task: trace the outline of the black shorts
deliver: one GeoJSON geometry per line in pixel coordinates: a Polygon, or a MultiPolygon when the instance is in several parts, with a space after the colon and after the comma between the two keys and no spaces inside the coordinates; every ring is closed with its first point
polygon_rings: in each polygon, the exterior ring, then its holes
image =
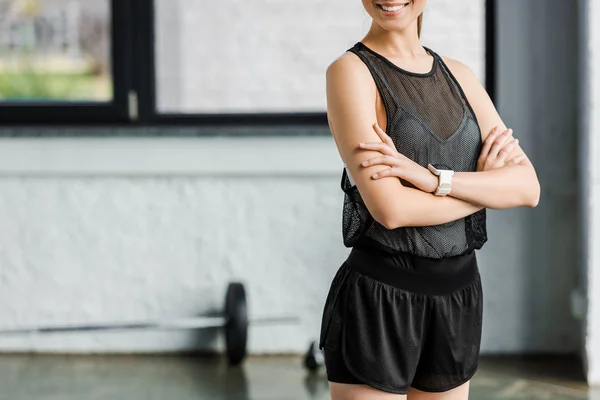
{"type": "Polygon", "coordinates": [[[455,388],[468,381],[477,370],[482,328],[483,293],[475,253],[439,260],[418,257],[407,254],[392,257],[385,257],[354,248],[333,279],[323,311],[319,347],[323,349],[328,380],[332,382],[364,384],[389,393],[406,394],[409,387],[428,392],[442,392],[455,388]]]}

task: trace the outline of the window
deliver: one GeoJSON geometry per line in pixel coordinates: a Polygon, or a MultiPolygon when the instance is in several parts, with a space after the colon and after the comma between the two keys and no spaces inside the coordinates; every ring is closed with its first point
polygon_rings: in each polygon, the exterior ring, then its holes
{"type": "Polygon", "coordinates": [[[0,101],[82,101],[105,102],[112,100],[112,71],[110,49],[110,5],[106,0],[93,2],[78,0],[16,1],[0,0],[0,54],[1,58],[0,93],[0,101]]]}
{"type": "MultiPolygon", "coordinates": [[[[371,22],[360,1],[336,0],[256,0],[236,3],[233,9],[221,3],[198,0],[0,0],[0,123],[47,123],[188,124],[286,125],[303,124],[326,125],[324,71],[329,63],[365,34],[371,22]]],[[[453,7],[432,7],[425,18],[424,41],[432,48],[452,49],[449,55],[468,60],[483,80],[485,63],[485,4],[493,0],[443,0],[453,7]],[[438,21],[459,19],[469,24],[469,36],[438,21]],[[457,40],[468,45],[456,46],[457,40]],[[455,12],[456,17],[443,14],[455,12]]]]}
{"type": "Polygon", "coordinates": [[[116,1],[104,0],[0,0],[0,123],[21,124],[46,123],[102,123],[126,121],[127,116],[124,66],[128,61],[122,45],[126,36],[122,26],[115,24],[115,18],[123,16],[125,8],[116,1]]]}

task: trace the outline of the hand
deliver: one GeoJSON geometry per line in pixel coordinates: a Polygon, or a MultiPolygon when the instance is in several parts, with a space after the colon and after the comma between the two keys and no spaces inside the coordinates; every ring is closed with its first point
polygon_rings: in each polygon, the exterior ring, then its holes
{"type": "Polygon", "coordinates": [[[371,175],[373,179],[380,179],[386,177],[396,177],[404,179],[409,182],[422,191],[430,193],[436,191],[438,184],[438,178],[427,169],[421,166],[397,151],[391,137],[384,132],[376,122],[373,127],[383,142],[363,143],[358,144],[360,148],[366,150],[379,151],[382,155],[364,161],[361,165],[365,167],[376,165],[387,165],[391,167],[371,175]]]}
{"type": "Polygon", "coordinates": [[[513,130],[509,129],[502,131],[499,127],[495,127],[486,138],[477,162],[477,170],[478,172],[491,170],[509,165],[517,165],[524,161],[525,155],[521,154],[507,161],[508,156],[511,154],[518,145],[519,141],[518,139],[510,140],[512,136],[513,130]]]}

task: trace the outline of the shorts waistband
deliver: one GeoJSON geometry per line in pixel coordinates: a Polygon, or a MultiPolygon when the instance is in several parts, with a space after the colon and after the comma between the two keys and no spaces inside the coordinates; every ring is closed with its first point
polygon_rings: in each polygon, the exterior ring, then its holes
{"type": "Polygon", "coordinates": [[[349,268],[383,283],[411,292],[434,295],[448,294],[470,285],[478,277],[479,273],[474,250],[464,255],[440,259],[434,259],[416,256],[408,253],[402,253],[391,256],[387,256],[357,248],[353,248],[346,261],[349,268]]]}

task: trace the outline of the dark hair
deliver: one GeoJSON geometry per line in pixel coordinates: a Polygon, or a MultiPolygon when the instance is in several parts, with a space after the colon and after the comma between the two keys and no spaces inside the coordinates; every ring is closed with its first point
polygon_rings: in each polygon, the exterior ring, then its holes
{"type": "Polygon", "coordinates": [[[418,35],[420,39],[422,27],[423,21],[423,13],[418,17],[417,23],[418,35]]]}

